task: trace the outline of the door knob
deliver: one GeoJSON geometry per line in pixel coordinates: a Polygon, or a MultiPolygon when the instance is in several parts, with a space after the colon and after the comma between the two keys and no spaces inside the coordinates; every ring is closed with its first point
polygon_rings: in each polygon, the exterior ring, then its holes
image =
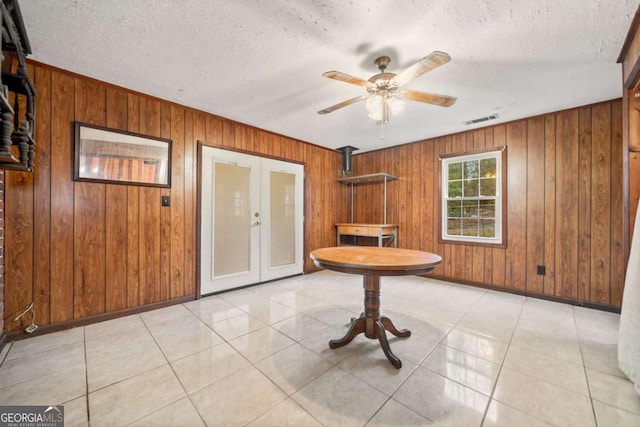
{"type": "Polygon", "coordinates": [[[257,221],[251,225],[253,227],[258,226],[261,224],[259,223],[261,222],[257,221]]]}

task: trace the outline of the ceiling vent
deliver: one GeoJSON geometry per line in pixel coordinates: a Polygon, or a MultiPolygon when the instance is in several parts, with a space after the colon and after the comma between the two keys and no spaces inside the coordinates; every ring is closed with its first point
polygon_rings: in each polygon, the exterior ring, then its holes
{"type": "Polygon", "coordinates": [[[471,125],[491,120],[495,120],[499,117],[497,113],[492,115],[488,116],[471,120],[463,122],[466,125],[471,125]]]}

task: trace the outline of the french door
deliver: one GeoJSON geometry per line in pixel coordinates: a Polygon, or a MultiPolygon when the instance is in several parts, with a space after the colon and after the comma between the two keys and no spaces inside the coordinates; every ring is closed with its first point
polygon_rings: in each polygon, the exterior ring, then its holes
{"type": "Polygon", "coordinates": [[[303,187],[304,169],[302,165],[209,147],[202,146],[201,164],[200,271],[201,294],[207,294],[302,273],[303,263],[303,187]]]}

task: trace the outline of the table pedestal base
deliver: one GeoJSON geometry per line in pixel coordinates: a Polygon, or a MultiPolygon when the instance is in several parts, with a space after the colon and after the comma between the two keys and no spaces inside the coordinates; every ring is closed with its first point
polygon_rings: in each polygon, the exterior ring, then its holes
{"type": "Polygon", "coordinates": [[[361,316],[353,321],[347,333],[343,338],[329,341],[329,347],[335,349],[343,346],[349,343],[360,333],[364,333],[367,338],[372,339],[378,339],[383,350],[386,356],[393,366],[399,369],[403,364],[391,351],[385,332],[387,330],[397,337],[408,337],[412,334],[408,329],[398,330],[390,319],[385,316],[380,316],[380,276],[364,276],[364,287],[365,291],[364,306],[364,311],[361,316]]]}

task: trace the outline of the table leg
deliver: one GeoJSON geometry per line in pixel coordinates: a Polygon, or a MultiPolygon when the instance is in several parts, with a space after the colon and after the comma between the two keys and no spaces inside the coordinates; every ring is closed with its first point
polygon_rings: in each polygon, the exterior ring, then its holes
{"type": "Polygon", "coordinates": [[[347,344],[353,340],[358,334],[365,332],[365,325],[366,321],[365,317],[361,315],[361,317],[353,321],[346,335],[342,338],[337,340],[333,340],[329,341],[329,346],[332,350],[343,346],[347,344]]]}
{"type": "Polygon", "coordinates": [[[376,323],[376,334],[384,353],[389,361],[395,368],[400,369],[402,366],[402,362],[398,357],[394,355],[390,348],[385,332],[385,328],[379,319],[376,323]]]}
{"type": "Polygon", "coordinates": [[[398,337],[407,337],[411,336],[411,331],[410,331],[406,329],[398,330],[393,323],[389,318],[385,316],[381,316],[380,320],[385,329],[392,333],[394,335],[398,337]]]}

